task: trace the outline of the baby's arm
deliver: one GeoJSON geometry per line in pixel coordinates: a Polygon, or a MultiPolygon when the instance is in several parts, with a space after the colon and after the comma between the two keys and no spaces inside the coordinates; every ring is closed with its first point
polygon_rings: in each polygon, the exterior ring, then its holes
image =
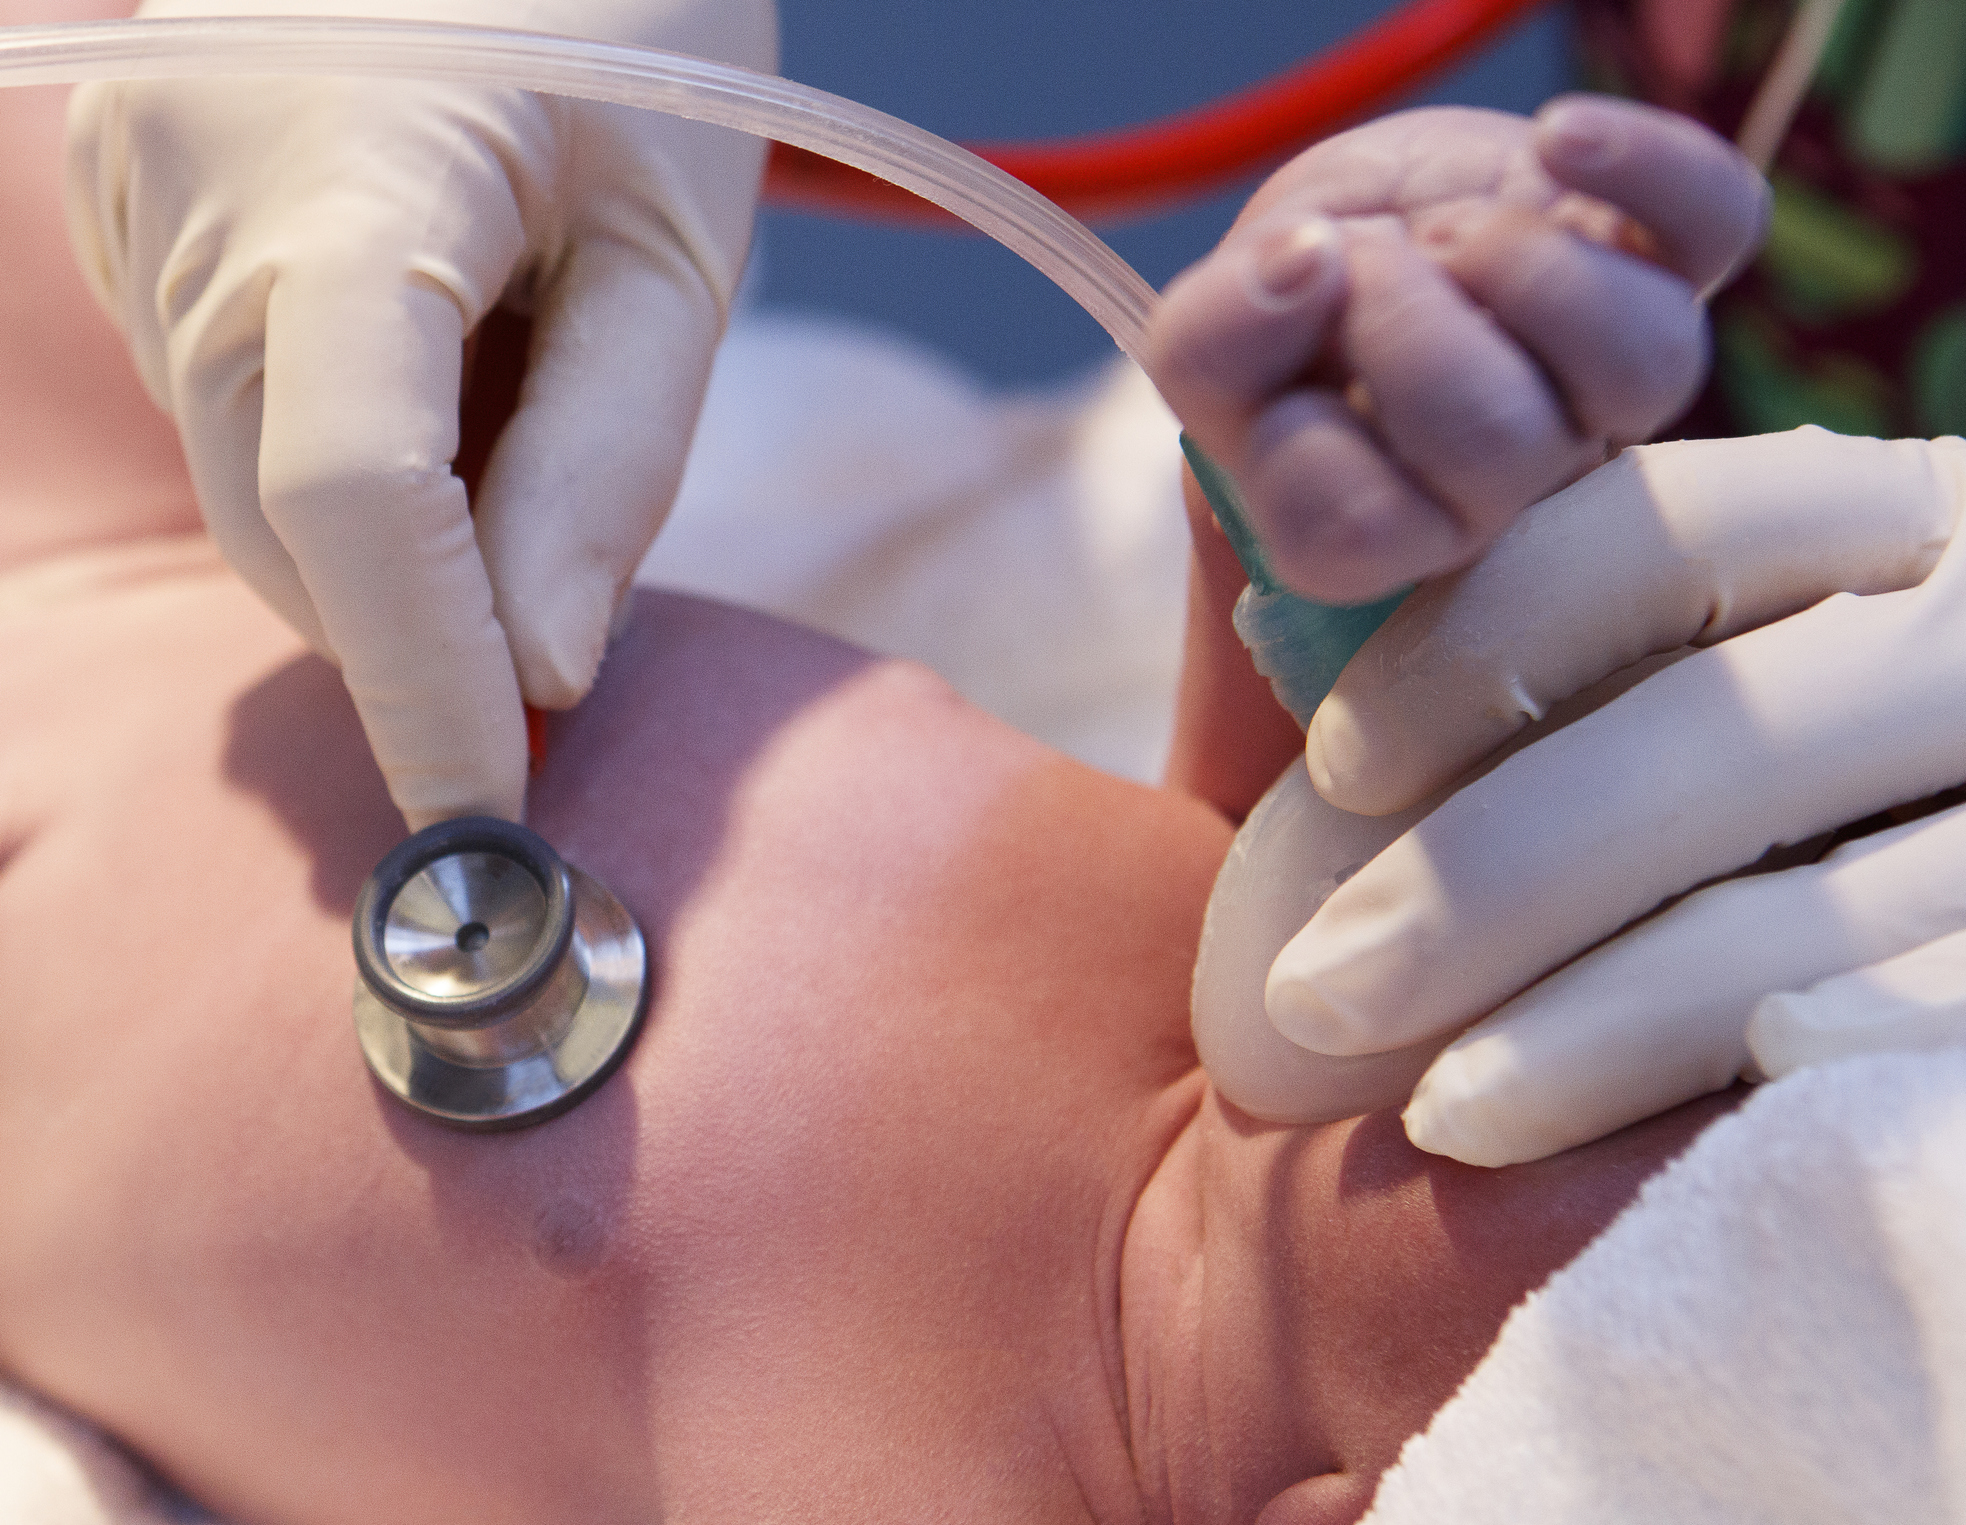
{"type": "Polygon", "coordinates": [[[1190,558],[1183,656],[1169,756],[1163,780],[1167,787],[1205,801],[1231,820],[1239,823],[1304,746],[1304,734],[1277,700],[1268,680],[1257,671],[1232,624],[1234,606],[1249,580],[1210,509],[1192,472],[1183,471],[1183,490],[1193,550],[1190,558]]]}
{"type": "Polygon", "coordinates": [[[1703,128],[1667,112],[1607,101],[1568,97],[1531,120],[1458,108],[1402,113],[1327,141],[1296,158],[1260,189],[1218,250],[1172,284],[1153,326],[1150,370],[1196,442],[1237,479],[1274,568],[1295,591],[1332,603],[1359,603],[1470,561],[1519,511],[1602,461],[1617,446],[1646,439],[1685,406],[1704,376],[1707,350],[1703,292],[1726,278],[1757,241],[1766,216],[1767,188],[1745,160],[1703,128]]]}

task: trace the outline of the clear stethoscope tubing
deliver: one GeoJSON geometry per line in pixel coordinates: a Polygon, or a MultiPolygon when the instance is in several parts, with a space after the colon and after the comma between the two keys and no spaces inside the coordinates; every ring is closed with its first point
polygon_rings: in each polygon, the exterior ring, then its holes
{"type": "Polygon", "coordinates": [[[878,110],[774,76],[654,49],[444,23],[308,18],[154,18],[0,28],[0,87],[83,83],[88,81],[255,75],[400,77],[514,88],[651,109],[794,145],[874,175],[942,208],[1025,259],[1079,303],[1137,363],[1143,357],[1147,319],[1158,297],[1144,279],[1089,229],[1033,189],[969,151],[878,110]]]}

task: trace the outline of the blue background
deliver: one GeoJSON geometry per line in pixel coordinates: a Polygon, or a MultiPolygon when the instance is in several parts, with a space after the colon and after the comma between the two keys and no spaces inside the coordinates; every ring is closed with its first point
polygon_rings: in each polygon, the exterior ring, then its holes
{"type": "MultiPolygon", "coordinates": [[[[1117,127],[1200,104],[1277,72],[1339,40],[1386,9],[1386,0],[1001,0],[989,5],[950,0],[781,0],[784,73],[797,80],[862,101],[957,140],[1037,138],[1117,127]]],[[[1061,378],[1113,353],[1110,341],[1071,301],[1011,254],[981,237],[867,225],[770,210],[761,218],[757,296],[767,306],[842,314],[907,332],[946,352],[992,383],[1029,383],[1061,378]]],[[[1545,8],[1414,99],[1488,105],[1528,112],[1570,82],[1568,39],[1561,8],[1545,8]]],[[[1213,246],[1249,192],[1248,185],[1164,218],[1103,226],[1102,235],[1157,288],[1213,246]]]]}

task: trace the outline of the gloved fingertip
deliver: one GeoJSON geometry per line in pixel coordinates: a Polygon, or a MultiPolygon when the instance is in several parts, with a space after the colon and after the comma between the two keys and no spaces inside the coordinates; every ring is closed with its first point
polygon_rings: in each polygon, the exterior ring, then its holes
{"type": "Polygon", "coordinates": [[[1313,715],[1306,734],[1306,765],[1314,788],[1328,803],[1356,815],[1383,815],[1401,807],[1406,801],[1382,808],[1370,785],[1374,768],[1373,751],[1353,710],[1337,698],[1328,696],[1313,715]]]}
{"type": "Polygon", "coordinates": [[[512,640],[516,667],[530,722],[536,714],[544,727],[544,712],[569,710],[581,702],[593,688],[608,651],[626,634],[634,617],[632,584],[610,603],[608,619],[597,628],[590,607],[575,599],[565,601],[537,627],[512,640]]]}
{"type": "MultiPolygon", "coordinates": [[[[412,832],[455,818],[484,814],[523,825],[528,777],[527,725],[490,724],[477,729],[475,743],[459,751],[455,739],[471,728],[454,716],[444,736],[451,746],[420,749],[384,772],[390,794],[412,832]]],[[[389,749],[377,748],[379,762],[389,749]]]]}
{"type": "Polygon", "coordinates": [[[598,659],[584,672],[549,655],[529,661],[521,657],[515,661],[523,693],[529,707],[543,711],[562,711],[572,709],[585,698],[598,671],[598,659]]]}
{"type": "Polygon", "coordinates": [[[1466,1158],[1468,1142],[1454,1125],[1452,1109],[1439,1106],[1433,1099],[1422,1097],[1418,1086],[1415,1093],[1401,1113],[1402,1126],[1410,1144],[1423,1152],[1471,1164],[1480,1162],[1466,1158]]]}
{"type": "Polygon", "coordinates": [[[1506,1083],[1514,1073],[1493,1039],[1476,1038],[1451,1044],[1421,1076],[1401,1117],[1408,1140],[1420,1150],[1468,1165],[1491,1169],[1533,1161],[1561,1151],[1565,1144],[1548,1144],[1535,1138],[1533,1125],[1525,1126],[1517,1108],[1509,1106],[1506,1083]]]}
{"type": "Polygon", "coordinates": [[[1281,1035],[1298,1046],[1329,1057],[1354,1057],[1387,1051],[1392,1046],[1378,1033],[1370,1015],[1328,992],[1319,977],[1322,960],[1315,956],[1291,958],[1288,945],[1273,966],[1265,987],[1265,1009],[1271,1023],[1281,1035]]]}
{"type": "Polygon", "coordinates": [[[1807,999],[1799,992],[1776,992],[1765,996],[1756,1004],[1746,1027],[1746,1040],[1750,1055],[1763,1076],[1770,1080],[1777,1079],[1813,1062],[1818,1045],[1809,1041],[1808,1024],[1805,1019],[1807,999]]]}
{"type": "Polygon", "coordinates": [[[443,822],[468,816],[491,816],[518,824],[525,824],[524,792],[522,787],[518,792],[492,802],[463,806],[399,806],[409,832],[414,833],[443,822]]]}
{"type": "Polygon", "coordinates": [[[1472,1166],[1492,1168],[1519,1162],[1511,1158],[1483,1128],[1465,1126],[1465,1110],[1421,1095],[1417,1087],[1415,1095],[1401,1114],[1402,1125],[1410,1143],[1421,1151],[1472,1166]]]}
{"type": "Polygon", "coordinates": [[[1389,727],[1368,727],[1353,706],[1336,697],[1328,697],[1313,716],[1306,737],[1306,765],[1313,787],[1326,802],[1350,814],[1372,817],[1387,816],[1419,804],[1442,782],[1416,770],[1414,765],[1431,766],[1438,759],[1421,755],[1411,738],[1403,739],[1389,727]]]}
{"type": "Polygon", "coordinates": [[[1314,714],[1306,730],[1305,747],[1306,768],[1314,789],[1328,802],[1343,810],[1347,779],[1346,769],[1333,766],[1333,749],[1329,736],[1330,727],[1325,718],[1331,701],[1327,699],[1314,714]]]}
{"type": "Polygon", "coordinates": [[[499,589],[499,615],[510,649],[522,699],[533,708],[551,711],[572,709],[591,691],[606,651],[617,633],[617,602],[595,576],[571,576],[551,590],[537,586],[499,589]]]}
{"type": "Polygon", "coordinates": [[[617,595],[608,627],[607,645],[610,650],[627,632],[633,619],[635,589],[631,581],[617,595]]]}

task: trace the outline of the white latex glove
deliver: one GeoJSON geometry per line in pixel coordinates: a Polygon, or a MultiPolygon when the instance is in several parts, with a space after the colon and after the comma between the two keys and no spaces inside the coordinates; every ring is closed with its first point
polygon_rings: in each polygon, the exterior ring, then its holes
{"type": "MultiPolygon", "coordinates": [[[[275,78],[98,85],[77,90],[70,109],[70,227],[83,271],[129,341],[145,385],[176,420],[208,527],[228,560],[321,654],[338,663],[394,799],[413,828],[468,812],[520,818],[527,765],[521,699],[552,709],[574,704],[592,684],[619,599],[673,499],[717,340],[747,251],[762,155],[758,140],[649,112],[508,91],[389,81],[275,78]],[[499,438],[472,517],[454,474],[464,339],[501,302],[533,315],[532,351],[518,410],[499,438]]],[[[150,0],[141,16],[295,13],[472,22],[663,47],[769,70],[776,64],[771,0],[150,0]]]]}
{"type": "Polygon", "coordinates": [[[1372,814],[1401,810],[1438,789],[1554,702],[1647,654],[1708,645],[1465,786],[1338,888],[1271,966],[1266,1009],[1282,1035],[1321,1054],[1360,1055],[1431,1044],[1473,1022],[1425,1071],[1406,1114],[1416,1144],[1473,1163],[1496,1165],[1552,1154],[1751,1073],[1749,1040],[1769,1073],[1834,1052],[1962,1036],[1959,930],[1966,929],[1966,808],[1935,815],[1848,843],[1819,864],[1727,881],[1699,891],[1611,941],[1602,941],[1671,896],[1827,831],[1966,779],[1966,537],[1952,539],[1966,500],[1966,442],[1880,442],[1803,429],[1788,435],[1637,448],[1529,512],[1475,568],[1417,592],[1366,645],[1315,718],[1307,743],[1311,778],[1333,804],[1372,814]]]}
{"type": "Polygon", "coordinates": [[[1769,201],[1763,179],[1726,143],[1686,117],[1629,102],[1573,95],[1548,104],[1535,119],[1453,107],[1402,112],[1324,141],[1291,161],[1260,188],[1218,248],[1171,285],[1151,324],[1148,370],[1196,443],[1236,482],[1274,573],[1295,592],[1328,603],[1357,604],[1472,560],[1520,510],[1602,462],[1612,446],[1647,438],[1685,406],[1706,372],[1704,293],[1736,269],[1760,239],[1769,201]]]}

